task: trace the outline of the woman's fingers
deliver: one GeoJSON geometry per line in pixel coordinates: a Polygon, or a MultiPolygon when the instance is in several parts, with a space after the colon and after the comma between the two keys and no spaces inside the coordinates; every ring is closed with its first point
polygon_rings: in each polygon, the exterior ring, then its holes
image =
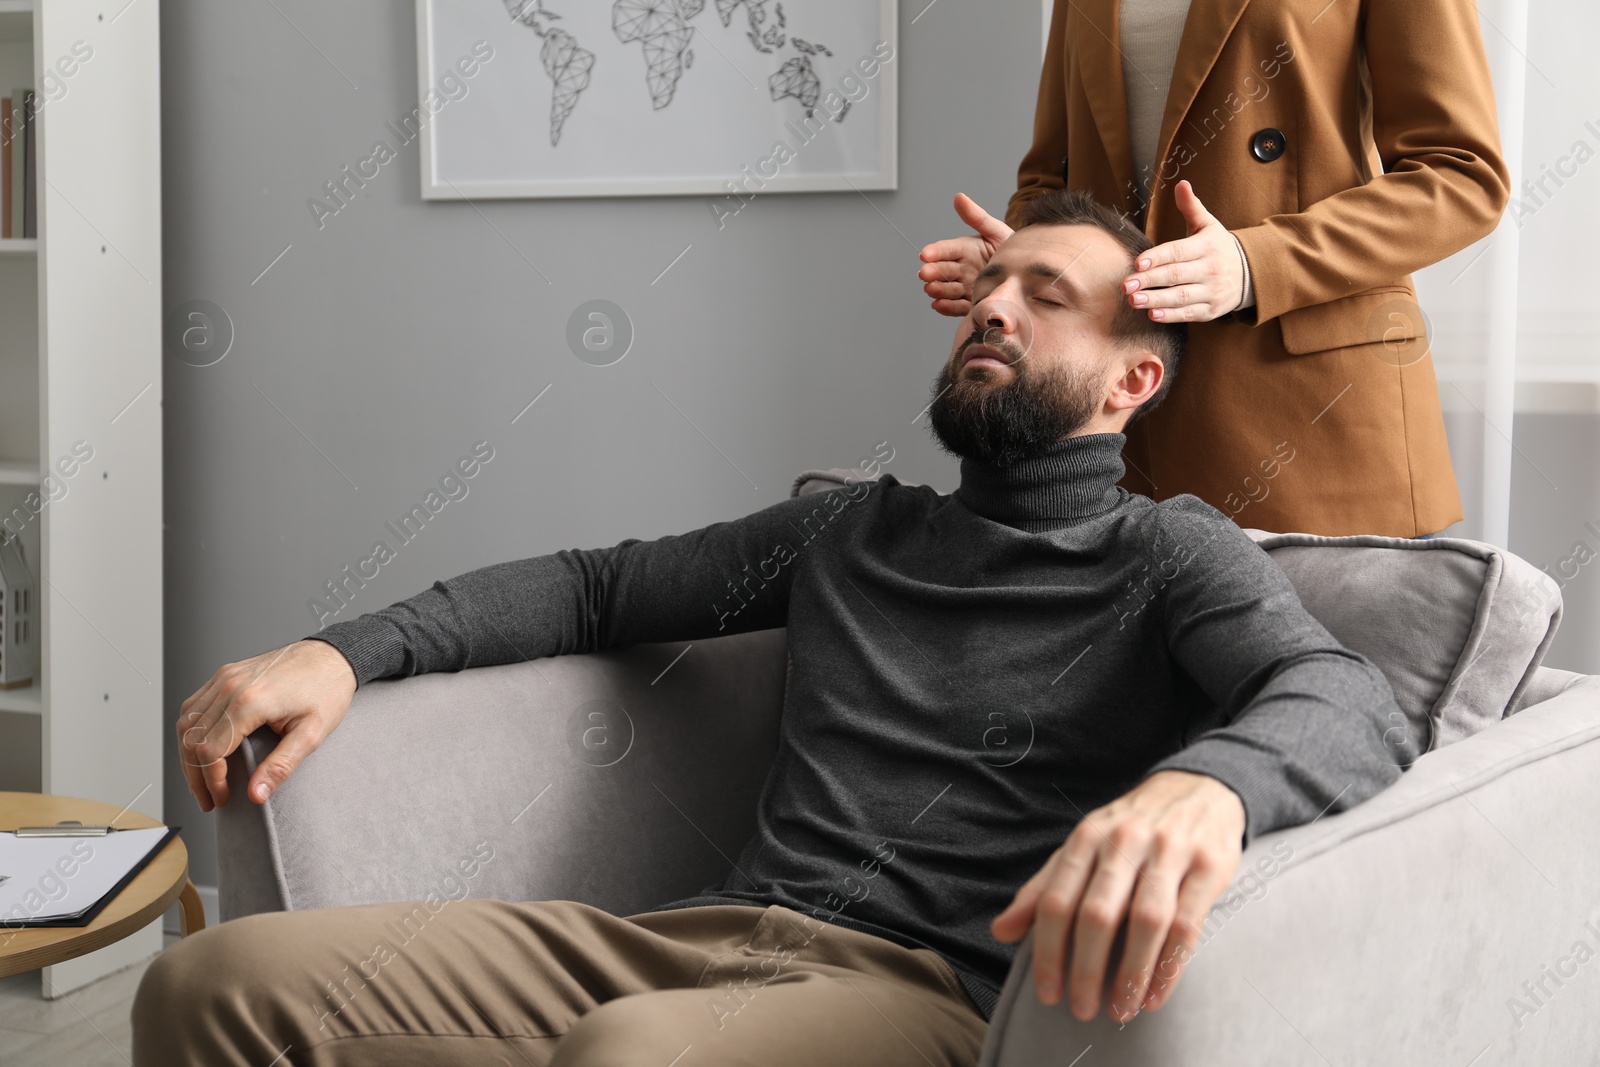
{"type": "Polygon", "coordinates": [[[968,236],[934,243],[923,249],[922,258],[927,261],[918,271],[918,276],[924,283],[924,291],[933,301],[933,309],[948,316],[965,316],[970,309],[971,286],[986,256],[982,242],[978,237],[968,236]]]}
{"type": "Polygon", "coordinates": [[[1243,265],[1233,236],[1204,206],[1188,181],[1180,182],[1174,196],[1188,226],[1189,236],[1154,246],[1138,256],[1135,265],[1136,272],[1123,279],[1123,291],[1131,307],[1147,311],[1151,319],[1166,322],[1210,321],[1237,307],[1243,298],[1243,265]]]}
{"type": "Polygon", "coordinates": [[[919,256],[924,262],[933,263],[944,261],[958,262],[971,259],[982,254],[980,238],[970,235],[933,242],[926,246],[920,251],[919,256]]]}
{"type": "Polygon", "coordinates": [[[1013,230],[1001,220],[994,217],[964,193],[957,193],[955,200],[955,208],[959,216],[993,247],[1010,236],[1013,230]]]}
{"type": "Polygon", "coordinates": [[[1160,267],[1135,275],[1122,283],[1122,291],[1132,295],[1131,303],[1135,307],[1145,307],[1148,301],[1150,307],[1171,307],[1157,300],[1177,285],[1207,285],[1215,280],[1211,265],[1203,259],[1191,259],[1185,262],[1175,262],[1170,266],[1160,267]]]}
{"type": "Polygon", "coordinates": [[[965,194],[958,193],[954,202],[958,215],[975,230],[975,234],[931,243],[920,250],[919,257],[924,263],[917,276],[925,282],[924,290],[933,299],[932,306],[937,311],[948,316],[964,316],[971,310],[970,291],[977,272],[987,263],[995,248],[1014,231],[1002,221],[992,216],[965,194]]]}
{"type": "Polygon", "coordinates": [[[1202,238],[1192,238],[1151,249],[1156,265],[1125,278],[1122,285],[1125,298],[1134,309],[1150,311],[1163,310],[1149,317],[1162,321],[1207,321],[1218,316],[1213,309],[1230,308],[1239,302],[1236,291],[1229,302],[1229,268],[1237,272],[1237,252],[1230,237],[1223,231],[1226,247],[1220,248],[1202,238]],[[1172,259],[1172,255],[1193,253],[1195,258],[1172,259]]]}
{"type": "Polygon", "coordinates": [[[1216,303],[1190,295],[1188,304],[1176,304],[1172,307],[1152,307],[1149,312],[1151,322],[1173,323],[1206,322],[1225,316],[1230,309],[1228,302],[1216,303]]]}
{"type": "Polygon", "coordinates": [[[1161,309],[1182,309],[1192,305],[1210,303],[1210,290],[1204,282],[1176,283],[1169,287],[1137,292],[1129,299],[1133,307],[1140,310],[1161,309]]]}
{"type": "Polygon", "coordinates": [[[1134,309],[1150,312],[1151,319],[1165,321],[1189,321],[1195,312],[1208,310],[1216,303],[1214,287],[1202,279],[1190,279],[1173,282],[1168,287],[1146,290],[1140,289],[1125,298],[1134,309]]]}
{"type": "Polygon", "coordinates": [[[1208,256],[1214,255],[1214,245],[1190,237],[1156,246],[1145,253],[1139,262],[1147,262],[1151,265],[1125,277],[1123,285],[1124,291],[1129,292],[1158,288],[1200,279],[1208,256]],[[1136,283],[1133,288],[1129,289],[1129,283],[1136,283]]]}
{"type": "Polygon", "coordinates": [[[967,301],[968,291],[967,287],[958,282],[931,282],[924,285],[924,291],[931,297],[937,299],[967,301]]]}
{"type": "Polygon", "coordinates": [[[978,269],[974,264],[960,260],[944,259],[926,263],[918,270],[918,277],[925,281],[951,281],[970,284],[978,269]]]}
{"type": "Polygon", "coordinates": [[[1175,188],[1175,200],[1180,212],[1184,217],[1191,234],[1204,228],[1218,224],[1218,220],[1206,208],[1188,180],[1181,180],[1175,188]]]}

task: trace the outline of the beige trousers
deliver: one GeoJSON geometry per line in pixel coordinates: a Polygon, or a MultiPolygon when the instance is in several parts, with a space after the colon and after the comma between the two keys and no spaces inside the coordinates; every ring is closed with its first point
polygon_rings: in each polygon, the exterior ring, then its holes
{"type": "Polygon", "coordinates": [[[946,962],[929,949],[910,949],[779,906],[703,906],[621,917],[572,901],[508,902],[468,898],[456,901],[382,904],[251,915],[197,933],[169,948],[148,968],[135,997],[132,1018],[134,1067],[307,1067],[338,1064],[395,1067],[471,1064],[684,1067],[745,1064],[916,1067],[976,1064],[988,1025],[946,962]]]}

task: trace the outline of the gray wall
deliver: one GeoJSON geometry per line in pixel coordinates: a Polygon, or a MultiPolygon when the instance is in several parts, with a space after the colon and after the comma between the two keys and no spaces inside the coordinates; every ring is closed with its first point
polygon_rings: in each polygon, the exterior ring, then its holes
{"type": "MultiPolygon", "coordinates": [[[[436,580],[505,559],[675,533],[743,515],[783,498],[799,469],[856,464],[881,439],[897,450],[889,469],[907,480],[953,488],[956,468],[914,420],[949,349],[955,321],[932,313],[915,276],[921,244],[962,232],[950,202],[958,189],[1000,212],[1029,139],[1039,63],[1039,2],[903,4],[893,71],[900,77],[900,190],[888,192],[768,195],[756,200],[719,232],[704,197],[498,201],[422,203],[415,142],[319,231],[305,203],[417,102],[414,8],[401,0],[222,5],[166,0],[163,9],[163,154],[167,309],[209,300],[231,317],[237,340],[222,362],[203,368],[166,360],[166,700],[172,712],[222,664],[282,645],[316,629],[306,601],[369,548],[478,439],[492,443],[496,458],[357,597],[341,619],[405,598],[436,580]],[[574,307],[596,297],[620,304],[638,331],[627,358],[605,369],[582,364],[567,350],[564,327],[574,307]],[[510,421],[546,384],[552,387],[514,426],[510,421]],[[650,282],[690,243],[693,248],[654,286],[650,282]],[[288,254],[252,283],[287,244],[288,254]]],[[[196,883],[216,883],[212,816],[200,814],[183,784],[171,735],[165,818],[184,826],[196,883]]]]}

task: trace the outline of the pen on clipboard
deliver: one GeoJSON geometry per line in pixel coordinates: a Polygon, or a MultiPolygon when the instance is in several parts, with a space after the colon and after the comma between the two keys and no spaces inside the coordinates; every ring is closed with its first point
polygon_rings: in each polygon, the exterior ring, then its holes
{"type": "Polygon", "coordinates": [[[76,837],[103,836],[116,831],[115,827],[107,825],[84,825],[75,821],[65,821],[54,825],[18,827],[13,834],[19,838],[58,837],[76,837]]]}

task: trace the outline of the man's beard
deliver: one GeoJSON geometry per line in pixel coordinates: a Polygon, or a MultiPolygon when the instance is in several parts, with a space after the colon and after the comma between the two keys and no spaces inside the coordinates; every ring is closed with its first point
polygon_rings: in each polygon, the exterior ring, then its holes
{"type": "Polygon", "coordinates": [[[932,430],[942,448],[953,455],[1008,466],[1040,455],[1087,424],[1102,405],[1097,383],[1064,365],[1042,372],[1013,345],[989,343],[976,332],[942,371],[932,388],[935,395],[929,410],[932,430]],[[963,374],[961,368],[967,346],[981,342],[998,351],[1011,361],[1012,381],[1000,385],[990,381],[998,371],[986,370],[963,374]]]}

